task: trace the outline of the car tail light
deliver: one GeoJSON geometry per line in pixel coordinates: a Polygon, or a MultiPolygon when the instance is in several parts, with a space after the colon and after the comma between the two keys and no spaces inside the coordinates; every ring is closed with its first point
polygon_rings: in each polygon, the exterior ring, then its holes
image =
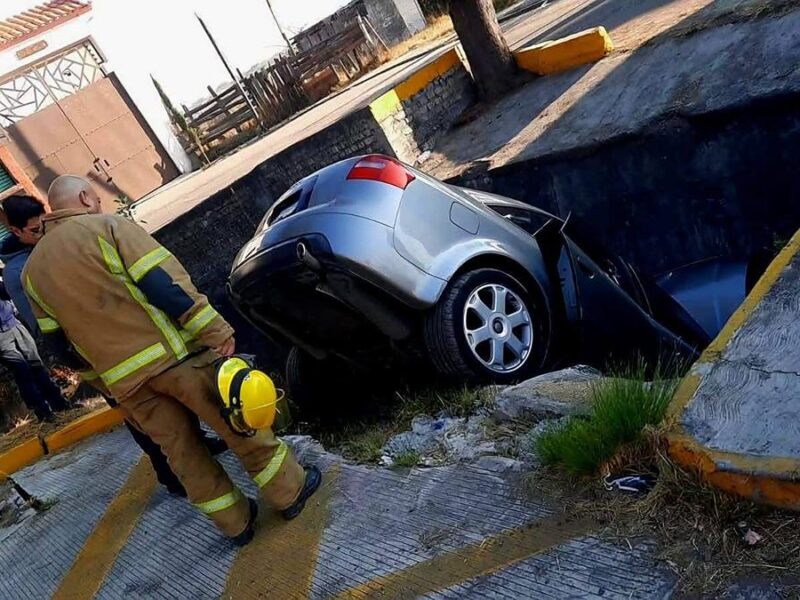
{"type": "Polygon", "coordinates": [[[353,167],[347,177],[348,180],[367,180],[385,183],[404,190],[416,177],[410,172],[399,162],[391,158],[380,155],[372,155],[363,158],[353,167]]]}

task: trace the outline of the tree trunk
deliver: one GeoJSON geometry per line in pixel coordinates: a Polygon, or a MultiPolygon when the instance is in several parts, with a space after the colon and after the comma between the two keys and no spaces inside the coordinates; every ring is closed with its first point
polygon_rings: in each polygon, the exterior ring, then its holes
{"type": "Polygon", "coordinates": [[[517,69],[515,60],[501,31],[492,0],[450,0],[449,11],[453,25],[466,54],[482,100],[491,100],[501,97],[514,86],[517,69]]]}

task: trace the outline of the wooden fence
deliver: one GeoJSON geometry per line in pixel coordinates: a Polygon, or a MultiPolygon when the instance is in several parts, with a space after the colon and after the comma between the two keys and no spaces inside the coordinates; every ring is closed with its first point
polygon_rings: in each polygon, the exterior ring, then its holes
{"type": "Polygon", "coordinates": [[[313,48],[291,54],[281,54],[265,66],[246,75],[239,74],[239,81],[216,93],[209,87],[211,98],[190,108],[183,105],[183,123],[174,123],[187,152],[206,162],[230,150],[241,143],[288,120],[294,115],[330,93],[335,87],[352,80],[374,67],[384,59],[386,46],[369,21],[359,16],[353,24],[337,32],[313,48]]]}
{"type": "Polygon", "coordinates": [[[309,98],[302,84],[302,80],[291,57],[282,55],[270,63],[267,67],[253,72],[244,78],[239,74],[245,89],[253,100],[261,125],[270,128],[284,121],[309,105],[309,98]]]}

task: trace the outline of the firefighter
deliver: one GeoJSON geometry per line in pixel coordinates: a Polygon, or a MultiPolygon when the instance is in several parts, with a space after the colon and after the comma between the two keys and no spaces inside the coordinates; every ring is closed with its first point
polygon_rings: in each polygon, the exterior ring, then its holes
{"type": "MultiPolygon", "coordinates": [[[[41,218],[46,212],[43,204],[33,197],[22,195],[13,195],[3,201],[2,208],[13,234],[0,243],[0,259],[5,265],[3,273],[3,281],[8,294],[31,334],[37,338],[41,336],[29,302],[25,294],[22,279],[22,272],[33,249],[41,237],[41,218]]],[[[186,497],[186,491],[170,468],[162,451],[150,438],[136,428],[129,420],[125,420],[125,424],[137,444],[149,458],[159,481],[173,495],[186,497]]],[[[213,455],[219,454],[227,450],[227,445],[220,438],[213,438],[204,434],[204,443],[213,455]]],[[[116,402],[111,399],[98,380],[93,380],[94,387],[110,406],[116,406],[116,402]]],[[[2,342],[2,334],[0,334],[0,345],[2,342]]]]}
{"type": "Polygon", "coordinates": [[[317,467],[302,468],[286,445],[268,429],[247,436],[236,433],[223,419],[216,375],[218,358],[235,355],[234,331],[197,290],[178,260],[141,228],[121,216],[101,215],[99,195],[83,177],[59,176],[51,186],[48,199],[53,212],[43,218],[43,235],[23,271],[23,281],[41,331],[59,356],[75,366],[84,368],[86,378],[97,377],[118,401],[123,413],[162,448],[192,503],[237,544],[244,545],[253,538],[257,511],[257,502],[244,496],[203,445],[201,432],[192,413],[212,427],[235,452],[260,489],[264,499],[287,519],[295,518],[322,481],[317,467]]]}

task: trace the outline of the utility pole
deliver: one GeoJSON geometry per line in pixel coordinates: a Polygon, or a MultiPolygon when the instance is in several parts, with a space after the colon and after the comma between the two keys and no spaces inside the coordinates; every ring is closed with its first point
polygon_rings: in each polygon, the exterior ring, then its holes
{"type": "Polygon", "coordinates": [[[270,0],[265,0],[269,10],[278,30],[283,38],[288,48],[288,50],[291,55],[295,55],[295,51],[288,37],[281,26],[278,20],[270,0]]]}
{"type": "Polygon", "coordinates": [[[257,110],[243,86],[240,80],[235,74],[213,36],[205,23],[198,13],[194,13],[197,18],[215,50],[223,64],[251,110],[260,128],[263,130],[263,126],[257,110]]]}

